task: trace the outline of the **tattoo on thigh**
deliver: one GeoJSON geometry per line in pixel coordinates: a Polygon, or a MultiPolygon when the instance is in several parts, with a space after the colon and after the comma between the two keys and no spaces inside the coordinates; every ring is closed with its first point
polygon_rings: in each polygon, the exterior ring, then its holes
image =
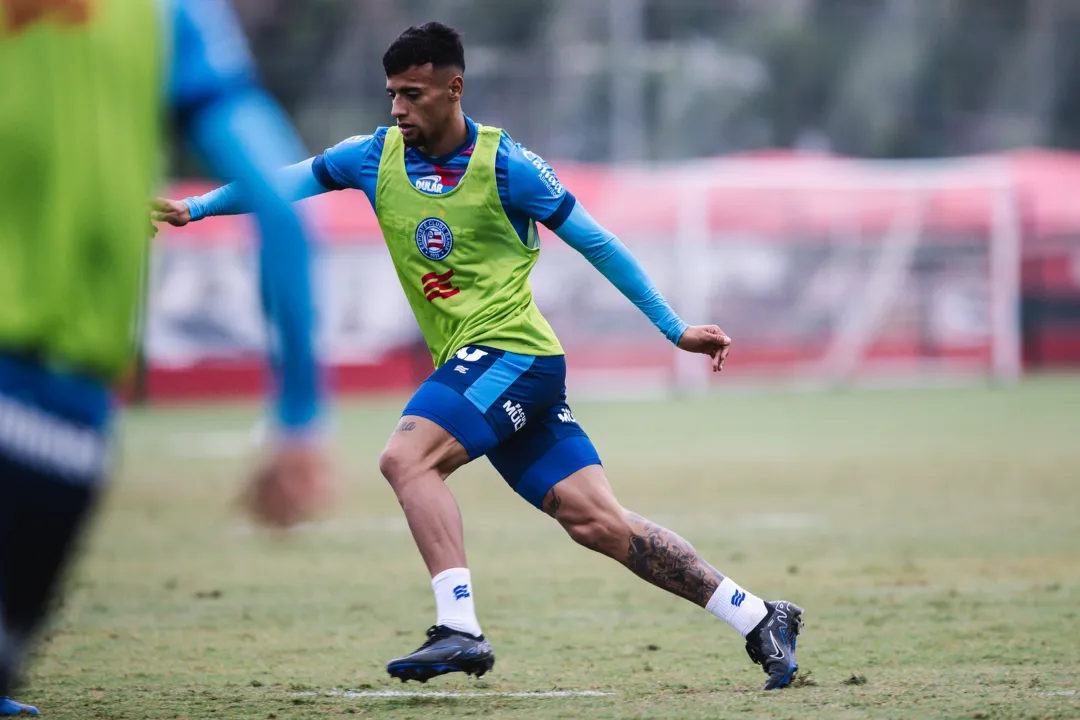
{"type": "Polygon", "coordinates": [[[546,495],[542,504],[545,513],[554,518],[562,502],[560,497],[556,493],[553,487],[546,495]]]}
{"type": "Polygon", "coordinates": [[[675,533],[631,513],[629,518],[632,526],[626,564],[637,575],[659,587],[705,607],[723,578],[722,574],[702,559],[690,543],[675,533]]]}
{"type": "Polygon", "coordinates": [[[408,432],[414,430],[416,426],[416,421],[402,421],[399,425],[396,430],[400,432],[408,432]]]}

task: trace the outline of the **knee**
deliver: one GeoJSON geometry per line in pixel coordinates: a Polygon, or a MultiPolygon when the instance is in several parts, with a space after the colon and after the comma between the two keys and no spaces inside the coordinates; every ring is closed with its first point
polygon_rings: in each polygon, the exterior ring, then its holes
{"type": "Polygon", "coordinates": [[[408,457],[406,452],[397,447],[386,447],[379,456],[379,468],[381,473],[391,486],[397,490],[407,481],[410,471],[416,465],[408,457]]]}
{"type": "Polygon", "coordinates": [[[566,531],[575,542],[592,550],[613,552],[625,547],[629,540],[630,529],[623,513],[612,511],[596,511],[565,519],[560,518],[560,522],[566,531]]]}
{"type": "Polygon", "coordinates": [[[577,543],[587,548],[595,550],[610,542],[610,533],[604,524],[596,520],[587,520],[582,522],[562,524],[571,538],[577,543]]]}

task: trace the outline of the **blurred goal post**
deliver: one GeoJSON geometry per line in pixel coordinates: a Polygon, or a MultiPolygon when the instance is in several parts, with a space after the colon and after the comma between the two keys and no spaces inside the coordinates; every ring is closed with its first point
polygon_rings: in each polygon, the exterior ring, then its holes
{"type": "MultiPolygon", "coordinates": [[[[719,246],[771,245],[787,257],[788,275],[801,265],[819,284],[832,282],[833,303],[823,303],[824,316],[812,316],[823,337],[805,340],[805,354],[762,375],[778,374],[804,384],[853,384],[861,381],[928,382],[947,377],[990,377],[1003,384],[1014,381],[1022,371],[1019,317],[1021,220],[1015,186],[1006,162],[979,158],[925,161],[813,161],[778,164],[751,159],[726,161],[677,173],[676,256],[681,273],[674,299],[685,318],[711,318],[741,326],[738,296],[717,287],[719,246]],[[766,203],[778,217],[772,222],[747,205],[766,203]],[[932,307],[920,313],[913,307],[929,303],[932,307]],[[734,306],[725,313],[725,297],[734,306]],[[948,337],[951,324],[957,336],[948,337]]],[[[710,382],[701,362],[682,352],[675,359],[676,386],[683,390],[699,389],[710,382]]],[[[792,315],[798,315],[812,294],[830,296],[830,289],[804,286],[789,296],[792,315]]],[[[770,345],[770,332],[751,332],[750,348],[770,345]]],[[[739,333],[729,329],[735,341],[732,366],[739,364],[739,333]]],[[[789,340],[801,344],[795,332],[789,340]]],[[[782,301],[773,310],[784,312],[782,301]]]]}
{"type": "Polygon", "coordinates": [[[774,154],[676,163],[659,167],[619,166],[607,168],[581,199],[594,217],[626,242],[682,317],[693,324],[716,322],[735,340],[732,355],[723,375],[710,374],[707,361],[658,343],[654,329],[610,284],[596,281],[595,270],[557,242],[547,242],[544,257],[533,273],[533,293],[566,347],[572,392],[601,398],[664,396],[715,387],[778,386],[913,385],[982,380],[1013,382],[1021,372],[1019,300],[1021,217],[1016,186],[1007,162],[992,157],[900,162],[774,154]]]}

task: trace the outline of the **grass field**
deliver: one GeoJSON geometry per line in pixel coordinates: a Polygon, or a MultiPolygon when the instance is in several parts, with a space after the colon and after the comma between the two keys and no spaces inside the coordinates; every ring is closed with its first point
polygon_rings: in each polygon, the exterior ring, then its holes
{"type": "Polygon", "coordinates": [[[288,718],[403,717],[778,718],[1079,718],[1080,702],[1080,378],[1031,380],[1015,388],[744,396],[659,404],[576,405],[574,413],[594,437],[623,504],[682,533],[722,571],[766,598],[785,597],[805,606],[807,627],[799,648],[804,683],[782,693],[759,693],[765,675],[746,658],[740,637],[698,608],[645,585],[621,567],[572,544],[552,521],[512,495],[483,460],[450,480],[463,509],[478,611],[499,658],[494,672],[479,681],[450,676],[424,685],[391,683],[382,670],[387,659],[416,647],[435,615],[428,579],[391,492],[377,473],[376,457],[401,407],[396,401],[342,406],[337,433],[344,490],[333,517],[283,538],[254,532],[231,505],[250,450],[247,435],[257,409],[239,406],[131,412],[121,432],[122,466],[23,697],[50,718],[288,718]],[[393,690],[492,693],[474,697],[356,697],[328,694],[334,690],[367,693],[393,690]],[[505,692],[598,691],[603,696],[511,697],[505,692]]]}

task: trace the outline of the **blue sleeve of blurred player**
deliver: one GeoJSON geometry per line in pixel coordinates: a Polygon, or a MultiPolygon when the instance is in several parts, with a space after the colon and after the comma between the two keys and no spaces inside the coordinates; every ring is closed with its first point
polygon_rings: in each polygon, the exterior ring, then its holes
{"type": "Polygon", "coordinates": [[[172,106],[182,124],[188,115],[202,105],[235,91],[246,89],[255,82],[254,66],[244,37],[229,4],[223,0],[165,0],[170,19],[172,33],[169,90],[172,106]]]}
{"type": "Polygon", "coordinates": [[[571,193],[566,191],[548,164],[539,156],[516,144],[509,152],[507,192],[511,207],[544,224],[570,246],[579,252],[650,319],[653,324],[673,343],[677,343],[688,326],[671,307],[633,255],[616,236],[599,225],[571,193]]]}
{"type": "Polygon", "coordinates": [[[176,4],[172,93],[181,128],[220,177],[237,181],[243,201],[256,213],[262,241],[260,247],[260,280],[266,312],[276,331],[274,350],[278,380],[277,416],[283,430],[290,433],[305,432],[316,424],[321,407],[320,379],[314,350],[312,293],[310,275],[310,249],[305,229],[279,184],[275,171],[303,155],[301,146],[279,105],[255,84],[244,39],[228,6],[219,0],[188,0],[176,4]]]}

